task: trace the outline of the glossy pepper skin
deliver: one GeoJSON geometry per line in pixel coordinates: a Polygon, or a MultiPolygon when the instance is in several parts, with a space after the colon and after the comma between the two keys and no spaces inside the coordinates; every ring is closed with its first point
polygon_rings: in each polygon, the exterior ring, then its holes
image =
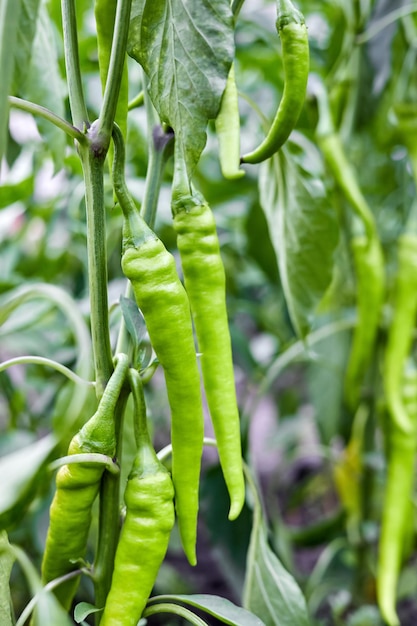
{"type": "Polygon", "coordinates": [[[193,566],[196,562],[196,542],[200,469],[204,434],[204,426],[200,379],[197,362],[189,303],[186,293],[178,276],[174,258],[142,218],[126,186],[124,174],[125,155],[123,138],[118,127],[114,125],[113,136],[115,155],[113,166],[114,189],[124,215],[122,270],[126,277],[131,281],[137,305],[142,311],[152,345],[164,372],[171,414],[172,476],[175,489],[175,503],[181,539],[186,556],[193,566]]]}
{"type": "Polygon", "coordinates": [[[390,326],[385,354],[383,373],[385,397],[389,416],[387,433],[388,443],[387,475],[380,536],[377,575],[377,595],[381,614],[389,626],[396,626],[400,624],[396,611],[396,590],[402,559],[413,485],[417,430],[417,425],[414,413],[404,399],[403,389],[405,363],[410,352],[417,311],[417,235],[405,234],[398,239],[398,258],[399,262],[394,307],[394,317],[390,326]]]}
{"type": "MultiPolygon", "coordinates": [[[[71,562],[85,557],[93,503],[98,493],[104,469],[104,464],[84,463],[65,464],[58,470],[56,478],[56,491],[50,509],[50,522],[47,534],[45,550],[42,563],[42,582],[46,583],[79,568],[77,563],[71,562]]],[[[68,455],[87,453],[99,453],[112,457],[115,452],[116,446],[113,417],[115,407],[128,370],[128,358],[120,354],[113,374],[106,387],[96,412],[73,438],[69,444],[68,455]]],[[[57,586],[54,592],[58,599],[65,608],[69,609],[79,583],[79,576],[57,586]]]]}
{"type": "Polygon", "coordinates": [[[307,30],[303,15],[294,6],[290,0],[277,0],[278,15],[276,25],[282,43],[282,55],[285,77],[283,95],[271,126],[266,137],[257,148],[242,157],[242,163],[256,164],[269,158],[280,149],[294,129],[300,115],[305,100],[309,70],[309,47],[307,30]]]}
{"type": "Polygon", "coordinates": [[[377,335],[385,292],[385,272],[384,261],[379,239],[375,236],[369,241],[366,236],[358,236],[353,238],[351,243],[357,287],[357,323],[354,330],[352,344],[345,376],[344,386],[345,396],[348,405],[353,411],[357,408],[364,378],[371,361],[377,335]]]}
{"type": "Polygon", "coordinates": [[[219,145],[219,156],[221,171],[225,179],[234,180],[243,177],[245,174],[244,170],[240,169],[240,122],[238,102],[238,93],[235,78],[234,64],[231,65],[225,89],[222,98],[219,112],[215,122],[215,127],[219,145]]]}
{"type": "MultiPolygon", "coordinates": [[[[138,449],[125,491],[126,516],[117,548],[111,586],[99,626],[136,626],[142,614],[155,582],[160,566],[164,560],[175,519],[174,502],[174,489],[170,475],[158,459],[152,446],[146,428],[146,415],[141,415],[138,442],[138,449]]],[[[141,389],[137,371],[131,371],[131,375],[136,379],[136,388],[133,392],[136,411],[145,405],[143,401],[137,402],[141,389]]]]}
{"type": "Polygon", "coordinates": [[[185,284],[190,304],[196,332],[206,397],[217,441],[220,462],[231,501],[229,518],[233,520],[240,514],[245,498],[245,489],[242,464],[239,415],[236,396],[231,344],[226,305],[225,272],[221,256],[214,217],[208,203],[203,203],[183,209],[177,204],[173,222],[177,237],[177,243],[180,254],[185,284]]]}
{"type": "Polygon", "coordinates": [[[149,239],[138,248],[127,245],[122,258],[122,268],[125,275],[132,283],[136,301],[143,314],[154,350],[163,368],[171,412],[172,466],[172,476],[175,489],[175,500],[180,532],[184,550],[190,563],[196,564],[195,552],[199,481],[204,432],[202,404],[199,373],[197,364],[190,310],[187,296],[177,274],[174,258],[166,249],[158,238],[149,239]]]}
{"type": "MultiPolygon", "coordinates": [[[[123,272],[132,284],[137,304],[143,314],[153,348],[163,368],[171,412],[172,476],[175,489],[175,504],[183,547],[190,564],[196,564],[195,553],[200,471],[204,432],[204,427],[200,380],[196,356],[189,302],[184,288],[178,276],[174,258],[155,235],[136,245],[131,231],[125,237],[122,265],[123,272]]],[[[134,225],[133,233],[139,231],[134,225]]]]}

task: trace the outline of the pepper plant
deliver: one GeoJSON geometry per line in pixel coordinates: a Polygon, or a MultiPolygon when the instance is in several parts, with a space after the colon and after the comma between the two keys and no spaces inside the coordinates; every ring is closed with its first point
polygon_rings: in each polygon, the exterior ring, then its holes
{"type": "Polygon", "coordinates": [[[85,624],[135,626],[142,619],[152,622],[243,625],[413,624],[406,607],[416,606],[417,576],[411,564],[415,542],[414,479],[417,403],[414,333],[416,317],[416,207],[417,161],[416,8],[414,3],[357,0],[353,2],[152,0],[0,0],[0,257],[2,269],[0,288],[0,384],[2,409],[0,520],[0,621],[7,626],[85,624]],[[221,575],[222,586],[207,583],[213,561],[221,575]],[[266,407],[273,408],[263,441],[266,407]],[[194,572],[207,575],[200,585],[194,572]]]}

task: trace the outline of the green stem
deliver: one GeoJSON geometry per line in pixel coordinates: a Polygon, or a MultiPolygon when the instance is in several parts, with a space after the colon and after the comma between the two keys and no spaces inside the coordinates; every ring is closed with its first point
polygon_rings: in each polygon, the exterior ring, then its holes
{"type": "Polygon", "coordinates": [[[77,569],[67,574],[56,579],[45,585],[43,589],[36,592],[24,609],[16,622],[15,626],[25,626],[31,614],[34,610],[39,599],[39,595],[48,591],[52,591],[51,592],[63,582],[71,579],[76,577],[80,575],[81,571],[77,569]]]}
{"type": "Polygon", "coordinates": [[[53,302],[54,305],[59,308],[66,317],[66,321],[72,328],[77,348],[77,360],[74,368],[76,373],[82,378],[86,379],[89,377],[91,362],[91,347],[90,336],[88,329],[76,303],[62,288],[52,285],[41,283],[33,283],[35,284],[21,286],[9,293],[5,298],[0,301],[0,326],[6,321],[19,306],[33,299],[44,298],[53,302]]]}
{"type": "Polygon", "coordinates": [[[231,4],[231,8],[233,15],[235,19],[236,20],[244,3],[244,0],[232,0],[231,4]]]}
{"type": "Polygon", "coordinates": [[[136,445],[138,450],[142,448],[148,448],[152,447],[147,426],[147,421],[146,404],[144,394],[142,381],[139,374],[135,369],[131,368],[129,371],[128,378],[131,390],[135,408],[134,413],[134,430],[136,445]]]}
{"type": "Polygon", "coordinates": [[[392,11],[373,23],[371,27],[367,30],[356,37],[356,44],[362,44],[366,43],[381,32],[391,24],[400,19],[417,11],[417,7],[415,3],[398,8],[392,11]]]}
{"type": "Polygon", "coordinates": [[[97,135],[107,151],[110,142],[116,111],[126,54],[126,48],[129,29],[131,5],[132,0],[118,0],[117,4],[116,15],[112,46],[108,73],[103,98],[103,103],[98,121],[97,135]]]}
{"type": "Polygon", "coordinates": [[[150,617],[150,616],[162,613],[176,614],[196,626],[208,626],[207,622],[205,621],[193,612],[186,608],[180,605],[172,603],[161,603],[159,604],[154,604],[146,608],[143,614],[143,617],[150,617]]]}
{"type": "MultiPolygon", "coordinates": [[[[100,608],[104,607],[107,596],[110,589],[115,556],[120,528],[119,504],[120,496],[120,475],[116,475],[109,472],[105,472],[102,479],[100,491],[99,522],[98,539],[94,572],[95,604],[100,608]]],[[[121,425],[129,393],[128,389],[124,388],[120,395],[115,408],[115,425],[118,444],[117,458],[121,458],[121,451],[122,432],[121,425]]],[[[97,613],[97,623],[99,624],[102,613],[97,613]]]]}
{"type": "Polygon", "coordinates": [[[8,294],[6,298],[1,300],[0,309],[0,326],[6,321],[19,306],[33,299],[44,298],[50,301],[62,311],[73,333],[77,351],[77,358],[74,368],[74,375],[78,375],[83,382],[77,389],[67,403],[59,421],[60,427],[60,437],[64,437],[67,432],[72,428],[82,411],[89,392],[88,386],[84,382],[92,377],[91,367],[92,363],[91,354],[91,339],[89,330],[76,302],[63,289],[56,286],[42,283],[35,283],[16,288],[8,294]]]}
{"type": "Polygon", "coordinates": [[[359,186],[355,170],[347,158],[344,149],[341,138],[334,126],[327,91],[324,82],[317,78],[312,83],[312,92],[317,99],[319,118],[316,130],[317,141],[327,164],[337,184],[354,211],[362,221],[369,241],[376,236],[376,226],[373,214],[359,186]]]}
{"type": "Polygon", "coordinates": [[[74,0],[61,0],[64,43],[65,59],[69,96],[70,105],[73,122],[77,128],[82,129],[89,124],[88,116],[83,91],[81,76],[78,47],[77,25],[76,16],[75,4],[74,0]]]}
{"type": "Polygon", "coordinates": [[[171,142],[172,135],[164,132],[161,126],[157,126],[153,128],[152,137],[152,147],[149,152],[149,158],[142,206],[141,213],[146,223],[153,229],[155,225],[157,208],[164,168],[166,162],[170,151],[168,147],[171,142]]]}
{"type": "Polygon", "coordinates": [[[105,150],[96,135],[96,123],[87,131],[90,141],[87,147],[80,146],[79,150],[83,168],[85,184],[87,223],[87,238],[89,283],[91,318],[91,327],[97,396],[100,398],[111,375],[113,368],[109,329],[107,282],[107,264],[103,172],[104,166],[105,150]]]}
{"type": "Polygon", "coordinates": [[[19,109],[47,120],[63,131],[68,135],[82,144],[86,142],[85,135],[72,125],[48,109],[42,106],[17,97],[10,96],[8,97],[9,105],[14,108],[19,109]]]}
{"type": "Polygon", "coordinates": [[[34,355],[24,355],[26,356],[15,357],[7,360],[0,363],[0,373],[12,366],[22,364],[30,364],[43,365],[54,369],[65,376],[70,380],[76,383],[90,386],[94,386],[94,382],[83,379],[74,372],[62,364],[51,359],[34,355]]]}
{"type": "Polygon", "coordinates": [[[344,319],[332,322],[314,331],[304,340],[299,340],[292,344],[273,361],[267,369],[265,376],[259,385],[255,393],[249,400],[242,414],[241,421],[245,426],[249,424],[250,416],[254,415],[259,403],[285,368],[298,358],[303,356],[311,358],[309,351],[314,345],[331,336],[334,334],[345,331],[351,328],[355,325],[356,321],[351,319],[344,319]]]}
{"type": "Polygon", "coordinates": [[[144,102],[144,92],[145,91],[141,90],[136,97],[129,101],[128,105],[128,109],[129,111],[142,106],[144,102]]]}
{"type": "Polygon", "coordinates": [[[120,468],[111,457],[100,453],[79,453],[61,457],[52,462],[48,466],[48,470],[52,472],[65,465],[68,465],[80,463],[89,463],[97,465],[103,465],[105,469],[113,474],[118,475],[120,472],[120,468]]]}
{"type": "Polygon", "coordinates": [[[146,111],[148,132],[148,164],[141,213],[146,223],[153,229],[155,224],[158,200],[162,181],[163,172],[166,162],[171,155],[172,151],[174,137],[172,131],[165,132],[161,125],[158,115],[150,99],[147,89],[147,78],[143,72],[143,86],[144,102],[146,111]]]}

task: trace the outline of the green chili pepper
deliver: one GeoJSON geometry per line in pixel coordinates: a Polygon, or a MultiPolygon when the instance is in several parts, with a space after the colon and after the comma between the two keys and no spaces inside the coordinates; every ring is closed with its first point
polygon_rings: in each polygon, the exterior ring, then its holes
{"type": "Polygon", "coordinates": [[[224,178],[231,180],[240,178],[245,175],[245,171],[240,169],[240,123],[238,103],[238,94],[235,79],[234,65],[232,64],[228,77],[225,90],[222,97],[220,109],[217,117],[215,121],[215,127],[219,145],[219,155],[221,170],[224,178]]]}
{"type": "Polygon", "coordinates": [[[376,226],[373,214],[366,200],[358,183],[357,175],[347,157],[339,134],[335,128],[331,113],[328,95],[325,87],[320,78],[314,75],[311,81],[311,90],[317,98],[319,113],[319,119],[316,131],[317,141],[328,167],[336,182],[354,211],[363,223],[369,241],[376,236],[376,226]]]}
{"type": "Polygon", "coordinates": [[[403,411],[403,405],[401,394],[404,365],[411,348],[412,338],[417,308],[417,235],[405,233],[398,238],[398,265],[394,309],[395,313],[389,331],[384,364],[384,381],[385,395],[393,426],[401,432],[410,433],[414,431],[414,425],[410,424],[409,418],[403,411]]]}
{"type": "Polygon", "coordinates": [[[126,516],[117,548],[111,586],[99,626],[136,626],[146,605],[167,550],[171,531],[175,522],[174,501],[174,490],[170,475],[157,458],[148,435],[142,385],[139,374],[134,370],[130,370],[129,375],[135,409],[136,435],[138,450],[128,480],[124,496],[126,507],[126,516]]]}
{"type": "MultiPolygon", "coordinates": [[[[76,561],[84,558],[87,545],[87,541],[91,520],[92,505],[98,493],[104,468],[104,464],[84,463],[73,463],[61,466],[56,477],[56,491],[50,509],[50,523],[46,539],[46,545],[42,563],[42,581],[46,583],[78,568],[76,561]]],[[[68,455],[84,453],[98,453],[110,456],[114,455],[116,447],[113,416],[115,407],[128,370],[128,358],[124,355],[118,355],[114,372],[107,385],[96,412],[73,438],[69,444],[68,455]]],[[[79,583],[78,577],[63,583],[54,590],[58,599],[65,608],[69,609],[79,583]]]]}
{"type": "Polygon", "coordinates": [[[199,482],[204,430],[204,425],[199,373],[196,356],[189,302],[184,288],[178,276],[174,258],[142,219],[124,184],[124,147],[120,132],[116,126],[113,135],[115,150],[113,173],[115,191],[124,214],[124,231],[122,265],[123,273],[131,281],[137,304],[143,314],[152,345],[164,372],[172,420],[171,432],[172,444],[172,474],[175,491],[175,502],[181,538],[185,553],[191,565],[196,563],[195,549],[199,482]]]}
{"type": "Polygon", "coordinates": [[[266,160],[279,150],[287,139],[297,123],[305,100],[309,68],[309,48],[307,30],[303,15],[294,6],[290,0],[277,0],[278,15],[276,25],[282,44],[282,55],[285,77],[283,95],[271,127],[266,137],[256,149],[242,157],[241,162],[254,164],[266,160]]]}
{"type": "Polygon", "coordinates": [[[369,243],[367,236],[355,236],[351,242],[357,286],[357,321],[354,332],[344,383],[345,397],[349,407],[354,411],[358,404],[363,380],[371,361],[380,320],[381,311],[384,299],[384,285],[385,281],[383,256],[379,240],[374,236],[369,243]]]}
{"type": "MultiPolygon", "coordinates": [[[[417,370],[413,359],[408,358],[403,378],[402,387],[402,396],[404,408],[408,415],[411,422],[417,426],[417,370]]],[[[413,479],[410,495],[408,499],[408,510],[406,517],[402,547],[402,561],[410,557],[414,549],[415,521],[415,505],[413,499],[414,480],[413,479]]]]}
{"type": "Polygon", "coordinates": [[[385,290],[384,259],[373,214],[359,186],[356,174],[346,156],[341,139],[334,127],[327,93],[324,84],[318,77],[314,76],[311,85],[312,90],[317,99],[319,114],[319,120],[316,132],[318,143],[327,164],[337,184],[342,191],[365,230],[365,236],[355,236],[352,240],[352,250],[357,282],[357,298],[358,318],[353,337],[353,342],[346,373],[345,386],[345,395],[347,403],[352,410],[356,410],[364,376],[371,360],[379,323],[385,290]]]}
{"type": "Polygon", "coordinates": [[[412,345],[412,337],[417,311],[417,235],[405,233],[398,239],[398,266],[393,319],[389,329],[384,362],[384,386],[389,418],[388,425],[388,445],[387,476],[380,537],[377,577],[377,589],[378,601],[382,615],[389,626],[396,626],[400,624],[396,612],[396,588],[400,570],[409,511],[409,502],[412,492],[416,446],[417,428],[415,418],[404,403],[403,392],[404,367],[412,345]]]}
{"type": "Polygon", "coordinates": [[[186,288],[190,302],[197,338],[206,396],[216,436],[220,461],[231,500],[229,518],[233,520],[238,516],[244,503],[245,491],[242,464],[239,418],[236,396],[231,345],[226,307],[225,274],[220,252],[214,217],[207,203],[201,198],[197,198],[201,203],[195,206],[185,207],[177,202],[174,208],[174,228],[177,233],[177,243],[180,254],[186,288]]]}

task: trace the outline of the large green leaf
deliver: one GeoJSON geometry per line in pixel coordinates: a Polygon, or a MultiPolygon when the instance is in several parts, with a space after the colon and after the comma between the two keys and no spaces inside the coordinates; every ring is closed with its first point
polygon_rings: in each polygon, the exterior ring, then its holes
{"type": "Polygon", "coordinates": [[[151,99],[162,120],[173,128],[176,136],[176,153],[180,159],[184,159],[190,176],[206,143],[206,128],[208,120],[216,117],[234,54],[233,23],[229,0],[203,0],[199,2],[192,0],[134,0],[133,4],[127,53],[141,64],[149,78],[149,88],[151,99]]]}
{"type": "Polygon", "coordinates": [[[269,546],[267,538],[267,530],[264,518],[259,494],[252,479],[249,483],[254,496],[254,519],[249,549],[247,559],[246,576],[243,594],[243,606],[262,619],[266,626],[309,626],[310,622],[304,596],[295,579],[283,566],[277,556],[269,546]]]}
{"type": "Polygon", "coordinates": [[[8,113],[9,109],[8,102],[8,96],[12,82],[14,66],[14,54],[17,41],[17,36],[21,4],[20,0],[0,0],[0,74],[1,78],[0,99],[0,161],[6,150],[7,133],[8,113]]]}
{"type": "Polygon", "coordinates": [[[11,599],[9,582],[10,580],[10,576],[14,561],[14,557],[7,549],[9,545],[6,531],[1,531],[0,534],[0,623],[4,626],[12,626],[13,623],[11,613],[11,599]]]}
{"type": "Polygon", "coordinates": [[[28,66],[31,61],[32,46],[35,36],[37,25],[37,17],[40,4],[40,0],[21,0],[21,10],[20,14],[16,48],[15,55],[15,65],[13,79],[13,93],[19,93],[21,87],[26,82],[28,75],[28,66]]]}
{"type": "MultiPolygon", "coordinates": [[[[36,32],[32,48],[30,63],[28,67],[28,74],[22,90],[23,97],[44,106],[63,118],[65,117],[65,107],[64,103],[66,92],[59,68],[55,34],[54,30],[45,5],[41,4],[38,15],[36,32]]],[[[36,119],[39,130],[46,142],[53,155],[57,169],[62,166],[63,160],[65,155],[66,139],[64,132],[49,122],[41,118],[36,119]]]]}
{"type": "Polygon", "coordinates": [[[259,176],[260,201],[266,216],[272,241],[278,261],[280,276],[291,320],[298,335],[305,338],[314,319],[315,310],[331,280],[333,269],[333,258],[338,239],[338,229],[336,215],[327,198],[324,186],[317,174],[317,169],[306,169],[315,153],[318,161],[320,156],[305,139],[299,147],[302,151],[295,159],[288,150],[281,150],[277,155],[261,164],[259,176]]]}
{"type": "Polygon", "coordinates": [[[47,435],[41,439],[0,459],[0,472],[2,477],[2,488],[0,494],[0,528],[6,528],[21,520],[22,514],[36,494],[36,485],[42,483],[39,479],[41,473],[44,469],[46,461],[56,445],[56,439],[51,435],[47,435]]]}
{"type": "Polygon", "coordinates": [[[0,209],[7,207],[15,202],[24,200],[32,195],[34,187],[34,176],[30,176],[15,184],[10,184],[0,185],[0,209]]]}

